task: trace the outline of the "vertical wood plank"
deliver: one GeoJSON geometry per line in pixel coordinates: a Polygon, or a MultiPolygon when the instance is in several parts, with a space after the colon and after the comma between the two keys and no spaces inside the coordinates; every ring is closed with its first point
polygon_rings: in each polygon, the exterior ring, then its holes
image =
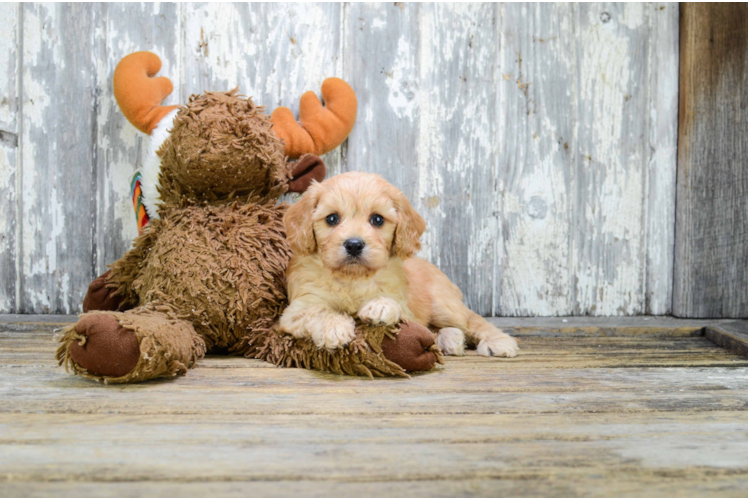
{"type": "MultiPolygon", "coordinates": [[[[5,133],[17,134],[17,80],[18,65],[19,3],[2,3],[0,7],[0,20],[4,29],[0,33],[0,126],[5,133]]],[[[7,136],[4,142],[8,142],[7,136]]]]}
{"type": "Polygon", "coordinates": [[[572,230],[575,298],[574,313],[580,315],[619,315],[640,314],[644,312],[645,273],[646,269],[644,237],[645,206],[644,199],[649,156],[648,132],[649,118],[647,87],[647,56],[649,52],[648,7],[641,4],[579,4],[579,40],[577,48],[579,82],[577,87],[578,127],[574,195],[575,210],[572,230]]]}
{"type": "Polygon", "coordinates": [[[23,175],[23,201],[21,254],[22,290],[19,310],[26,313],[69,313],[77,310],[93,273],[93,240],[96,208],[95,195],[94,149],[95,123],[95,67],[92,60],[96,5],[91,4],[23,4],[23,38],[22,99],[23,127],[21,132],[23,175]]]}
{"type": "Polygon", "coordinates": [[[748,146],[748,7],[745,3],[726,4],[683,4],[681,8],[680,57],[680,85],[675,269],[673,314],[684,317],[748,317],[748,170],[746,166],[748,146]]]}
{"type": "Polygon", "coordinates": [[[569,4],[501,4],[500,96],[499,131],[495,139],[500,151],[498,177],[500,194],[496,202],[501,222],[501,242],[498,274],[499,278],[496,311],[497,315],[570,315],[573,311],[571,242],[572,192],[576,151],[576,102],[573,98],[577,86],[576,69],[575,7],[569,4]]]}
{"type": "Polygon", "coordinates": [[[2,3],[0,7],[0,24],[4,27],[0,34],[0,313],[16,313],[16,225],[17,203],[16,183],[18,178],[18,163],[17,159],[18,143],[17,97],[18,53],[18,23],[19,3],[2,3]]]}
{"type": "Polygon", "coordinates": [[[651,31],[649,49],[648,80],[649,96],[649,152],[648,175],[646,247],[646,282],[645,313],[649,315],[670,315],[672,308],[675,221],[678,124],[678,58],[679,36],[679,6],[675,3],[649,5],[651,31]]]}
{"type": "Polygon", "coordinates": [[[166,99],[165,104],[180,104],[180,72],[181,63],[179,23],[180,7],[172,3],[149,4],[119,3],[101,4],[101,19],[95,35],[96,87],[97,102],[96,113],[96,194],[95,275],[103,273],[107,265],[120,258],[131,246],[131,241],[137,234],[137,227],[130,197],[130,182],[135,171],[142,165],[147,153],[148,137],[130,125],[119,109],[113,94],[112,80],[115,67],[122,58],[132,52],[146,50],[154,52],[161,58],[162,68],[158,75],[168,77],[174,85],[174,92],[166,99]]]}
{"type": "MultiPolygon", "coordinates": [[[[421,94],[419,83],[419,44],[418,27],[420,4],[372,4],[354,3],[348,5],[345,19],[346,35],[344,46],[344,75],[357,93],[359,104],[357,122],[348,140],[344,170],[378,173],[403,191],[420,215],[427,215],[421,195],[431,190],[431,185],[421,192],[419,184],[419,118],[421,94]]],[[[431,258],[429,244],[432,235],[428,234],[421,240],[426,244],[422,254],[431,258]]]]}
{"type": "MultiPolygon", "coordinates": [[[[492,4],[425,4],[420,7],[420,103],[418,149],[419,188],[418,198],[429,229],[425,238],[430,259],[442,269],[462,291],[468,306],[482,314],[492,315],[494,296],[494,270],[497,247],[498,222],[495,203],[497,188],[495,181],[497,157],[496,131],[498,127],[496,118],[498,35],[496,28],[496,6],[492,4]]],[[[412,167],[405,163],[397,166],[404,171],[412,167]]]]}
{"type": "MultiPolygon", "coordinates": [[[[325,77],[340,76],[340,4],[260,4],[256,3],[234,4],[217,3],[213,4],[185,4],[184,65],[186,94],[199,93],[205,90],[228,90],[238,86],[240,94],[251,96],[256,104],[267,106],[267,113],[279,106],[288,106],[298,117],[298,102],[304,91],[311,90],[318,94],[325,77]]],[[[339,172],[340,152],[336,150],[324,156],[330,174],[339,172]]]]}

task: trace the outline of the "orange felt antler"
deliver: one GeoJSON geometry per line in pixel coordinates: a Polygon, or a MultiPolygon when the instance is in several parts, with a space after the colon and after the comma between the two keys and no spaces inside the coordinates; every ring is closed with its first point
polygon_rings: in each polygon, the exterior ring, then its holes
{"type": "Polygon", "coordinates": [[[170,80],[165,77],[152,78],[161,69],[161,62],[158,56],[150,52],[142,51],[127,55],[118,64],[114,73],[113,84],[114,94],[121,111],[131,124],[143,132],[149,134],[158,124],[160,120],[178,106],[160,106],[161,102],[172,92],[173,86],[170,80]]]}
{"type": "Polygon", "coordinates": [[[323,82],[321,91],[325,106],[321,104],[316,95],[310,91],[303,94],[300,101],[299,123],[287,107],[280,107],[274,110],[271,116],[274,133],[285,142],[285,154],[291,158],[297,158],[306,153],[321,155],[335,148],[343,142],[352,130],[357,112],[357,98],[352,88],[344,81],[338,78],[328,78],[323,82]]]}

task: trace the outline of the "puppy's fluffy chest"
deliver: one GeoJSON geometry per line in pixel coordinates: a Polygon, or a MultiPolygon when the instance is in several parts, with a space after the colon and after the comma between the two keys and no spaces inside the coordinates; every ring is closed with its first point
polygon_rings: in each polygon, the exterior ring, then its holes
{"type": "Polygon", "coordinates": [[[338,272],[325,267],[318,255],[305,256],[307,257],[292,258],[288,269],[289,295],[290,302],[303,295],[314,295],[321,298],[331,306],[340,311],[353,315],[368,301],[375,298],[385,296],[393,298],[403,304],[407,303],[408,283],[402,260],[398,258],[391,259],[386,267],[366,276],[351,275],[338,272]]]}

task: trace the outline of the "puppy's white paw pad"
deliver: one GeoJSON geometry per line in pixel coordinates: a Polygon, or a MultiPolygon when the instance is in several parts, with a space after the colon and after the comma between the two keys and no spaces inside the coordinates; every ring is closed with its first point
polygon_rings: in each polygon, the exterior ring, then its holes
{"type": "Polygon", "coordinates": [[[517,342],[514,338],[507,335],[502,335],[500,336],[492,336],[480,341],[477,347],[478,354],[485,356],[510,357],[516,357],[518,353],[519,349],[517,342]]]}
{"type": "Polygon", "coordinates": [[[344,346],[350,342],[355,338],[355,324],[353,318],[342,316],[334,316],[328,320],[318,324],[312,333],[312,338],[316,346],[321,349],[324,348],[332,350],[344,346]]]}
{"type": "Polygon", "coordinates": [[[401,314],[401,306],[393,299],[384,297],[371,300],[365,304],[358,312],[359,318],[370,323],[391,325],[395,324],[400,320],[401,314]]]}
{"type": "Polygon", "coordinates": [[[437,338],[437,345],[445,355],[463,356],[465,353],[465,336],[463,331],[457,328],[453,328],[444,328],[439,331],[437,338]]]}

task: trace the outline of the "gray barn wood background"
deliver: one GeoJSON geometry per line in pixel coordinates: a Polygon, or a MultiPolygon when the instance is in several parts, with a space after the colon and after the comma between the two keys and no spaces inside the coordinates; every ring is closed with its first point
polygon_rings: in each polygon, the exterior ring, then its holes
{"type": "Polygon", "coordinates": [[[626,315],[671,313],[673,300],[678,114],[679,10],[674,4],[384,4],[0,4],[0,307],[0,312],[78,312],[89,281],[125,252],[137,231],[129,195],[129,180],[144,158],[146,138],[124,119],[113,100],[111,79],[116,63],[130,51],[153,50],[163,59],[161,74],[173,80],[176,90],[166,103],[183,103],[191,93],[236,87],[270,109],[284,104],[296,110],[299,96],[307,89],[318,91],[324,77],[339,76],[349,81],[359,95],[359,118],[346,145],[326,157],[331,174],[352,170],[378,172],[403,189],[429,224],[421,255],[439,265],[462,289],[470,306],[484,315],[626,315]]]}

